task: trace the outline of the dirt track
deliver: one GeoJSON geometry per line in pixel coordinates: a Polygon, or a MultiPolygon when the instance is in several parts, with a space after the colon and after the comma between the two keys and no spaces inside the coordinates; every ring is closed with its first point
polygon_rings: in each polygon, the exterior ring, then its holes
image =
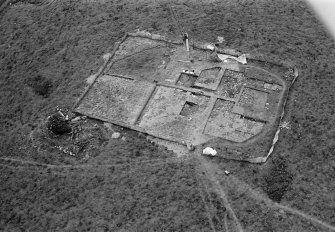
{"type": "MultiPolygon", "coordinates": [[[[223,5],[222,1],[130,1],[50,1],[46,4],[15,4],[2,10],[0,17],[0,152],[2,159],[24,160],[52,165],[87,165],[89,169],[73,171],[68,168],[59,172],[17,164],[1,164],[0,215],[0,230],[9,231],[21,230],[42,231],[54,230],[71,231],[76,229],[82,231],[173,231],[219,231],[218,227],[248,231],[317,231],[334,231],[335,219],[334,215],[335,169],[334,151],[335,111],[333,102],[335,85],[334,72],[335,47],[333,40],[303,1],[225,1],[223,5]],[[262,166],[217,159],[206,159],[214,181],[217,194],[210,195],[208,201],[203,201],[199,189],[203,187],[195,178],[195,174],[200,174],[194,164],[187,161],[183,162],[146,162],[142,159],[165,159],[173,154],[138,137],[136,133],[113,126],[113,131],[121,131],[126,140],[110,140],[109,145],[85,164],[54,149],[39,152],[32,146],[29,136],[56,107],[70,108],[83,91],[86,78],[97,71],[103,62],[102,55],[112,50],[115,42],[120,40],[125,33],[137,29],[142,29],[176,38],[180,37],[171,17],[168,3],[172,4],[180,22],[193,40],[215,42],[217,36],[225,36],[227,47],[290,64],[295,64],[301,73],[289,96],[287,114],[283,120],[290,122],[290,129],[282,130],[275,150],[270,160],[262,166]],[[234,174],[221,180],[219,175],[211,170],[212,162],[221,170],[230,170],[234,174]],[[222,215],[224,207],[215,207],[228,202],[237,218],[229,218],[233,213],[222,215]],[[280,192],[279,203],[269,199],[273,192],[280,192]],[[98,162],[106,164],[106,168],[89,171],[98,162]],[[139,164],[133,169],[126,163],[131,160],[139,164]],[[220,180],[220,186],[214,179],[220,180]]],[[[207,196],[203,191],[203,199],[207,196]]]]}
{"type": "Polygon", "coordinates": [[[232,186],[237,189],[236,192],[241,192],[250,195],[254,199],[262,204],[264,204],[271,208],[276,209],[281,209],[304,218],[313,223],[321,225],[324,229],[328,229],[330,231],[335,231],[335,226],[323,221],[316,218],[301,211],[279,203],[274,202],[270,199],[252,188],[247,184],[232,174],[233,175],[225,175],[223,171],[214,164],[203,158],[198,161],[201,162],[203,166],[206,170],[209,180],[213,182],[216,186],[216,190],[220,195],[225,203],[225,206],[234,219],[235,220],[238,231],[243,231],[242,226],[239,221],[234,212],[234,210],[229,203],[229,201],[226,195],[227,188],[231,188],[232,186]]]}

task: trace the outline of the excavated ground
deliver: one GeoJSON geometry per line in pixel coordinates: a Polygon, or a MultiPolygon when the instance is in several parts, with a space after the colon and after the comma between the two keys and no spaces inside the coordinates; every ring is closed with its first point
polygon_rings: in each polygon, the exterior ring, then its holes
{"type": "MultiPolygon", "coordinates": [[[[305,2],[293,0],[285,1],[246,1],[242,0],[226,1],[155,1],[151,0],[135,1],[80,1],[40,0],[20,1],[16,0],[2,10],[0,16],[0,152],[1,157],[0,200],[0,230],[9,231],[239,231],[335,231],[335,181],[334,135],[335,129],[334,88],[334,69],[335,47],[332,39],[305,2]],[[176,38],[179,34],[170,10],[172,5],[179,22],[192,38],[202,41],[215,42],[217,36],[223,36],[226,41],[224,45],[241,51],[296,65],[300,72],[289,96],[286,115],[284,121],[289,123],[281,132],[275,151],[265,165],[259,165],[230,161],[216,157],[212,158],[197,156],[197,149],[191,158],[187,155],[180,159],[170,151],[147,140],[143,134],[94,120],[84,119],[74,122],[75,129],[73,134],[54,137],[44,130],[43,123],[48,115],[53,113],[57,105],[64,109],[70,109],[83,91],[87,77],[96,73],[104,61],[100,55],[112,52],[114,43],[120,40],[124,33],[138,29],[176,38]],[[61,148],[75,142],[74,147],[78,155],[73,156],[61,148]],[[231,173],[227,176],[225,170],[231,173]]],[[[226,151],[218,149],[219,154],[226,151]]]]}

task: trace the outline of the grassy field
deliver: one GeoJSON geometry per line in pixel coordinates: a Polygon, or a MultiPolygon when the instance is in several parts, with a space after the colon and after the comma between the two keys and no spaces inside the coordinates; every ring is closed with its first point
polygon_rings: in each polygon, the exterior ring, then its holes
{"type": "MultiPolygon", "coordinates": [[[[273,61],[281,60],[296,66],[299,71],[299,77],[289,96],[288,111],[284,120],[289,122],[290,129],[284,129],[271,159],[264,166],[241,163],[214,158],[206,160],[232,172],[234,176],[273,201],[301,211],[335,227],[335,140],[334,73],[335,45],[333,40],[304,1],[291,0],[263,1],[203,1],[187,0],[173,1],[153,0],[133,1],[129,0],[109,1],[84,0],[80,1],[15,1],[0,14],[0,156],[52,164],[67,164],[82,165],[82,161],[69,157],[57,150],[51,149],[40,152],[32,146],[30,136],[57,107],[70,108],[83,90],[86,78],[97,71],[103,60],[101,56],[113,49],[114,44],[127,32],[137,29],[142,29],[176,38],[180,37],[170,12],[169,5],[173,6],[181,26],[188,32],[192,40],[215,42],[217,36],[225,36],[226,46],[243,52],[266,57],[273,61]]],[[[169,160],[174,154],[149,142],[136,133],[113,126],[113,130],[120,131],[126,140],[112,140],[102,131],[98,133],[103,144],[81,168],[53,168],[24,165],[17,163],[1,163],[1,177],[0,230],[11,231],[145,231],[211,231],[230,228],[230,224],[225,225],[223,210],[218,205],[225,204],[224,199],[214,196],[207,200],[206,192],[196,176],[201,174],[193,161],[169,160]],[[160,159],[151,163],[144,162],[151,159],[160,159]],[[101,163],[111,165],[104,168],[99,166],[101,163]]],[[[289,221],[282,228],[280,219],[266,221],[268,227],[264,227],[265,219],[257,216],[257,212],[245,209],[252,207],[253,200],[246,196],[243,205],[228,188],[228,198],[245,231],[288,231],[293,228],[297,231],[307,231],[308,222],[289,221]]],[[[90,122],[93,126],[104,128],[99,122],[90,122]]],[[[314,227],[319,231],[332,231],[322,227],[314,227]]]]}

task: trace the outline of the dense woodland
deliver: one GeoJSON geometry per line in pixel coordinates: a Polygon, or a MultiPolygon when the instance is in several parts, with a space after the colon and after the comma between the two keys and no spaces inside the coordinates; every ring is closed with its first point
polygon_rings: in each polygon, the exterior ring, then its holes
{"type": "MultiPolygon", "coordinates": [[[[335,46],[334,41],[305,2],[300,0],[252,1],[243,0],[225,1],[205,1],[185,0],[175,1],[153,0],[135,1],[131,0],[105,1],[86,0],[78,1],[44,0],[26,1],[14,0],[0,14],[0,156],[58,165],[66,164],[87,165],[74,168],[51,167],[1,162],[0,195],[0,231],[210,231],[224,227],[224,209],[219,205],[224,203],[212,190],[208,190],[198,178],[205,178],[195,162],[172,159],[173,153],[148,142],[143,135],[113,126],[113,130],[120,131],[126,140],[110,139],[101,122],[89,121],[86,130],[96,138],[93,144],[86,146],[91,158],[83,161],[82,157],[70,157],[55,148],[32,146],[32,136],[39,131],[47,116],[53,113],[56,105],[69,110],[83,90],[86,78],[97,71],[103,61],[101,57],[104,53],[112,51],[114,44],[127,32],[137,29],[146,30],[175,38],[181,38],[171,14],[170,4],[176,13],[180,25],[193,40],[215,42],[218,35],[226,38],[225,46],[247,53],[261,55],[272,60],[283,60],[298,67],[299,77],[290,94],[285,121],[289,122],[290,128],[282,130],[278,144],[272,157],[265,165],[259,165],[229,161],[216,158],[206,159],[224,169],[228,169],[238,178],[275,201],[304,212],[335,226],[335,155],[335,141],[334,72],[335,46]],[[91,145],[96,147],[89,150],[91,145]]],[[[253,199],[243,195],[227,185],[227,193],[238,218],[246,231],[281,231],[292,228],[307,232],[306,222],[288,221],[285,227],[281,227],[283,221],[290,217],[267,220],[263,206],[253,206],[253,199]],[[263,207],[259,212],[253,211],[252,207],[263,207]]],[[[327,231],[323,228],[308,227],[312,230],[327,231]]]]}

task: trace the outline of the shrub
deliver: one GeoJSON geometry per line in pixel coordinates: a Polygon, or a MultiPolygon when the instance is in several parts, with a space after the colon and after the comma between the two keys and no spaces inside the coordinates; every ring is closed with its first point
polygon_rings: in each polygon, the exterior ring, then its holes
{"type": "Polygon", "coordinates": [[[62,134],[69,133],[73,130],[72,129],[69,123],[65,118],[60,112],[57,112],[49,117],[47,123],[47,129],[51,131],[55,134],[62,134]]]}
{"type": "Polygon", "coordinates": [[[44,77],[45,76],[38,75],[28,79],[28,85],[32,88],[34,93],[38,95],[46,98],[50,95],[53,85],[51,80],[44,77]]]}
{"type": "Polygon", "coordinates": [[[263,188],[265,192],[266,192],[270,199],[274,200],[272,201],[280,202],[293,180],[292,174],[287,170],[287,166],[285,158],[281,157],[277,158],[279,159],[274,160],[272,166],[271,165],[269,172],[264,175],[263,176],[263,188]]]}

